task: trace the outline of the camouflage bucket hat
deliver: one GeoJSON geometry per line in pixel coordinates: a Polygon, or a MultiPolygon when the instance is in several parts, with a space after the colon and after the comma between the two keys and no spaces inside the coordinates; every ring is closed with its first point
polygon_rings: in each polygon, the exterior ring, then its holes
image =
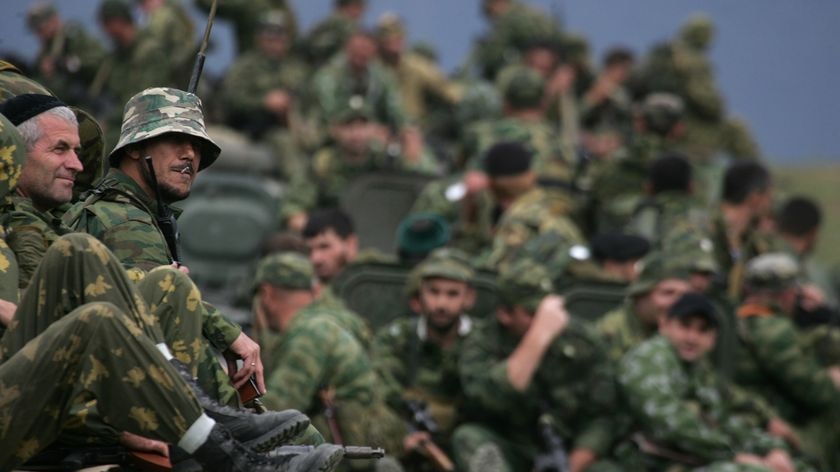
{"type": "Polygon", "coordinates": [[[135,95],[126,103],[119,141],[109,156],[109,161],[113,167],[121,155],[119,151],[131,144],[168,133],[181,133],[200,138],[202,145],[199,171],[207,168],[215,162],[221,150],[206,132],[201,101],[196,95],[177,89],[160,87],[147,89],[135,95]]]}
{"type": "Polygon", "coordinates": [[[261,260],[258,266],[253,286],[255,292],[261,283],[268,283],[275,286],[290,289],[300,289],[307,290],[312,288],[315,276],[313,268],[307,257],[299,253],[293,252],[283,252],[269,255],[261,260]]]}
{"type": "Polygon", "coordinates": [[[26,158],[26,147],[23,139],[15,126],[4,116],[0,114],[0,201],[7,201],[13,191],[17,185],[22,166],[26,158]]]}
{"type": "Polygon", "coordinates": [[[799,265],[793,257],[784,253],[767,253],[751,259],[747,264],[745,276],[745,284],[752,289],[761,290],[784,290],[799,282],[800,270],[799,265]]]}
{"type": "Polygon", "coordinates": [[[530,312],[535,312],[542,299],[554,291],[552,280],[544,267],[536,262],[526,259],[514,263],[511,267],[500,274],[498,280],[498,295],[501,305],[508,307],[521,306],[530,312]]]}
{"type": "Polygon", "coordinates": [[[660,282],[667,279],[676,279],[687,280],[690,276],[693,269],[691,262],[681,257],[677,257],[672,254],[656,250],[650,253],[639,262],[640,267],[638,279],[631,284],[627,289],[627,295],[631,297],[639,296],[649,292],[660,282]]]}

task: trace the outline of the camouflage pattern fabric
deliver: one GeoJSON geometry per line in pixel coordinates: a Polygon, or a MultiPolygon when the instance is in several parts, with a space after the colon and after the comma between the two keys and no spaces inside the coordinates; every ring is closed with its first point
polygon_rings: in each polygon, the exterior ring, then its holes
{"type": "Polygon", "coordinates": [[[357,313],[347,307],[343,300],[337,296],[331,286],[329,285],[323,287],[319,296],[313,303],[313,307],[323,307],[325,313],[329,313],[340,327],[352,335],[362,346],[366,351],[371,347],[372,341],[374,336],[368,323],[357,313]]]}
{"type": "Polygon", "coordinates": [[[444,73],[432,62],[421,56],[410,52],[402,53],[397,63],[393,65],[386,63],[385,67],[392,73],[399,90],[400,102],[408,120],[414,123],[422,123],[428,112],[427,97],[431,96],[451,105],[458,102],[463,92],[459,85],[449,81],[444,73]]]}
{"type": "MultiPolygon", "coordinates": [[[[287,0],[227,0],[217,4],[217,17],[229,20],[233,27],[236,40],[237,50],[240,56],[254,48],[254,33],[258,28],[260,22],[266,12],[276,10],[282,11],[286,27],[290,38],[294,40],[297,36],[298,26],[291,2],[287,0]]],[[[195,4],[203,10],[209,12],[213,0],[196,0],[195,4]]]]}
{"type": "Polygon", "coordinates": [[[188,387],[181,380],[177,370],[167,362],[133,316],[129,316],[115,305],[105,302],[93,302],[81,306],[39,332],[14,355],[0,365],[0,441],[0,469],[9,470],[22,463],[56,440],[63,425],[57,418],[67,418],[72,407],[80,400],[97,398],[102,418],[115,429],[175,443],[203,412],[188,387]]]}
{"type": "Polygon", "coordinates": [[[268,255],[259,262],[253,284],[255,289],[262,283],[266,283],[279,287],[298,290],[312,290],[316,281],[313,267],[308,258],[303,254],[292,252],[282,252],[268,255]]]}
{"type": "MultiPolygon", "coordinates": [[[[268,393],[262,398],[267,407],[274,409],[294,408],[304,412],[312,419],[312,424],[323,433],[329,432],[319,394],[322,389],[333,389],[338,421],[346,444],[363,444],[385,448],[390,454],[399,455],[405,430],[401,420],[385,404],[380,382],[365,351],[352,335],[341,328],[323,308],[310,306],[299,311],[283,333],[264,331],[260,337],[268,393]]],[[[332,436],[325,436],[329,442],[332,436]]]]}
{"type": "Polygon", "coordinates": [[[632,300],[627,300],[622,306],[605,314],[596,324],[596,328],[608,347],[609,357],[614,361],[618,361],[630,350],[657,333],[657,326],[644,326],[640,321],[634,311],[632,300]]]}
{"type": "Polygon", "coordinates": [[[594,451],[600,458],[606,453],[613,440],[613,427],[609,419],[616,400],[612,367],[602,346],[595,335],[585,326],[573,320],[552,343],[539,366],[530,385],[525,392],[519,392],[512,387],[507,377],[507,359],[521,341],[512,336],[493,318],[476,324],[475,330],[464,342],[459,362],[459,369],[465,397],[465,404],[475,407],[480,416],[473,418],[474,422],[456,429],[453,439],[455,459],[459,467],[468,470],[467,465],[480,446],[495,437],[505,437],[502,448],[509,470],[527,470],[541,443],[537,426],[537,419],[543,409],[554,418],[558,433],[568,449],[585,448],[594,451]]]}
{"type": "Polygon", "coordinates": [[[840,392],[816,359],[813,351],[804,349],[807,345],[797,332],[790,319],[773,306],[751,304],[741,306],[738,310],[738,334],[742,344],[738,352],[735,380],[752,394],[766,399],[769,404],[778,410],[782,417],[800,427],[804,448],[820,458],[829,470],[839,466],[836,446],[840,433],[838,418],[840,418],[840,392]]]}
{"type": "Polygon", "coordinates": [[[371,359],[382,381],[387,402],[397,411],[404,411],[403,400],[423,401],[426,405],[432,417],[440,428],[440,435],[435,437],[437,445],[448,449],[451,435],[461,415],[460,411],[463,406],[463,395],[458,370],[458,358],[464,342],[472,330],[472,321],[465,314],[459,322],[458,336],[452,346],[444,347],[427,339],[426,319],[420,316],[400,318],[378,330],[371,349],[371,359]]]}
{"type": "Polygon", "coordinates": [[[341,49],[347,40],[358,27],[357,23],[351,19],[343,15],[334,12],[322,21],[315,25],[303,43],[303,47],[306,52],[311,64],[322,64],[328,61],[336,55],[341,49]]]}
{"type": "Polygon", "coordinates": [[[46,43],[42,43],[34,62],[37,72],[34,78],[42,83],[56,95],[69,103],[90,103],[90,98],[87,93],[89,85],[93,79],[97,69],[105,57],[105,50],[97,38],[85,31],[84,27],[76,21],[64,22],[53,38],[46,43]],[[46,70],[41,66],[49,63],[46,70]],[[45,72],[50,69],[49,73],[45,72]]]}
{"type": "Polygon", "coordinates": [[[554,231],[563,236],[570,245],[580,244],[584,241],[579,229],[567,216],[568,207],[555,199],[545,191],[538,188],[534,188],[516,199],[512,205],[503,213],[498,223],[488,261],[488,265],[501,269],[512,262],[512,255],[516,249],[526,244],[529,240],[549,231],[554,231]]]}
{"type": "Polygon", "coordinates": [[[639,235],[645,237],[654,247],[659,246],[661,242],[668,239],[668,234],[678,228],[693,228],[698,231],[709,226],[709,216],[708,211],[704,205],[691,195],[679,192],[667,191],[650,197],[641,199],[633,211],[632,216],[624,229],[627,233],[639,235]]]}
{"type": "MultiPolygon", "coordinates": [[[[635,429],[660,447],[681,453],[706,466],[720,467],[722,462],[733,461],[735,452],[748,452],[763,455],[772,449],[783,447],[781,440],[770,436],[734,413],[725,388],[707,359],[701,359],[688,366],[681,362],[667,338],[657,336],[641,344],[626,355],[619,365],[618,381],[635,429]]],[[[685,465],[660,457],[645,455],[637,459],[645,470],[672,470],[668,467],[685,465]]]]}
{"type": "MultiPolygon", "coordinates": [[[[0,114],[0,206],[5,207],[12,204],[11,195],[17,185],[22,166],[26,158],[26,147],[22,137],[12,123],[4,116],[0,114]]],[[[6,229],[0,221],[0,299],[17,304],[19,296],[18,287],[19,270],[15,255],[6,242],[6,229]]],[[[0,327],[0,336],[2,334],[4,327],[0,327]]]]}
{"type": "Polygon", "coordinates": [[[171,70],[171,75],[169,83],[184,86],[189,82],[192,67],[198,47],[195,37],[195,28],[189,13],[178,0],[165,0],[161,5],[153,10],[147,17],[143,33],[157,43],[167,55],[171,70]]]}

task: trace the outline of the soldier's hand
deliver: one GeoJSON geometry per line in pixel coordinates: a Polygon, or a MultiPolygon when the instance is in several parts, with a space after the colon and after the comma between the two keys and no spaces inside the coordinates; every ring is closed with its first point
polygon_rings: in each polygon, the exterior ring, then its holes
{"type": "Polygon", "coordinates": [[[734,460],[736,463],[743,464],[760,466],[764,466],[764,459],[754,454],[744,453],[736,453],[734,460]]]}
{"type": "Polygon", "coordinates": [[[431,437],[428,432],[424,431],[415,431],[405,436],[403,442],[405,452],[410,452],[414,450],[418,449],[422,447],[425,442],[431,441],[431,437]]]}
{"type": "Polygon", "coordinates": [[[266,391],[264,380],[264,374],[263,365],[260,358],[260,346],[244,333],[240,333],[236,340],[229,346],[229,350],[234,353],[243,360],[243,367],[235,373],[232,378],[234,385],[238,388],[246,382],[251,375],[255,376],[258,388],[261,393],[265,393],[266,391]]]}
{"type": "Polygon", "coordinates": [[[0,326],[8,326],[15,314],[17,306],[16,304],[9,302],[5,300],[0,300],[0,326]]]}
{"type": "Polygon", "coordinates": [[[555,295],[547,295],[541,302],[537,309],[530,329],[543,333],[553,339],[563,331],[569,322],[569,315],[564,306],[564,300],[561,296],[555,295]]]}
{"type": "Polygon", "coordinates": [[[165,442],[144,437],[127,432],[122,432],[119,439],[120,444],[131,451],[146,452],[154,453],[165,457],[169,457],[169,448],[165,442]]]}
{"type": "Polygon", "coordinates": [[[790,425],[778,417],[774,417],[769,420],[766,428],[769,434],[781,438],[796,448],[799,449],[801,445],[800,440],[798,436],[790,425]]]}
{"type": "Polygon", "coordinates": [[[827,369],[828,374],[834,384],[836,389],[840,391],[840,367],[836,366],[827,369]]]}
{"type": "Polygon", "coordinates": [[[174,269],[178,270],[185,274],[185,275],[189,275],[190,272],[188,267],[185,265],[177,262],[173,262],[170,266],[174,269]]]}
{"type": "Polygon", "coordinates": [[[804,309],[808,311],[813,311],[825,304],[825,295],[822,289],[815,285],[809,283],[807,284],[803,284],[800,289],[801,299],[801,304],[804,309]]]}
{"type": "Polygon", "coordinates": [[[796,470],[792,460],[786,451],[779,449],[773,449],[765,456],[764,461],[765,466],[776,472],[795,472],[796,470]]]}
{"type": "Polygon", "coordinates": [[[263,106],[269,111],[278,115],[284,115],[287,111],[291,102],[291,96],[285,91],[277,89],[268,92],[263,99],[263,106]]]}

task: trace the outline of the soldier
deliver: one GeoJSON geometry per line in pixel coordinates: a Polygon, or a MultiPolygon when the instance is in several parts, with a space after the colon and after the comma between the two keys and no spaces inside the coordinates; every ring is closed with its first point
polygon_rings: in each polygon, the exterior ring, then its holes
{"type": "MultiPolygon", "coordinates": [[[[236,41],[237,55],[241,55],[256,48],[254,33],[258,28],[258,24],[264,16],[265,12],[279,10],[285,17],[289,40],[294,42],[298,35],[298,27],[294,10],[290,1],[286,0],[261,0],[231,1],[217,2],[217,17],[226,19],[231,23],[236,41]]],[[[209,12],[214,0],[195,0],[195,4],[200,8],[209,12]]]]}
{"type": "Polygon", "coordinates": [[[750,260],[746,266],[745,297],[737,312],[739,337],[742,345],[739,353],[735,380],[756,395],[765,399],[778,410],[782,417],[796,426],[803,439],[802,448],[821,460],[822,467],[829,470],[840,467],[837,445],[840,437],[840,367],[821,367],[812,347],[807,345],[797,331],[791,321],[801,289],[798,282],[799,268],[792,256],[781,253],[767,253],[750,260]]]}
{"type": "Polygon", "coordinates": [[[621,358],[618,380],[633,424],[631,441],[636,445],[622,450],[630,456],[622,458],[624,466],[636,470],[702,470],[706,471],[753,470],[794,471],[794,463],[781,441],[756,428],[737,413],[737,407],[732,404],[733,394],[712,368],[708,355],[714,347],[720,323],[713,305],[705,296],[687,292],[659,317],[659,335],[643,342],[621,358]]]}
{"type": "Polygon", "coordinates": [[[607,344],[611,358],[617,361],[629,350],[655,334],[657,327],[657,322],[680,297],[691,289],[690,282],[691,269],[686,260],[675,260],[661,251],[655,251],[647,255],[640,263],[638,279],[628,286],[626,300],[624,305],[606,314],[597,324],[597,329],[607,344]]]}
{"type": "Polygon", "coordinates": [[[549,232],[556,232],[568,247],[583,243],[583,239],[576,225],[566,216],[568,207],[536,185],[536,173],[531,168],[532,153],[521,144],[513,142],[500,142],[489,149],[484,158],[484,169],[489,179],[489,186],[497,205],[496,214],[500,215],[495,228],[494,239],[486,263],[492,267],[501,268],[513,262],[515,251],[532,239],[549,232]]]}
{"type": "MultiPolygon", "coordinates": [[[[174,233],[174,219],[167,205],[187,197],[197,172],[213,164],[221,151],[206,133],[200,98],[177,89],[151,88],[138,93],[127,104],[120,140],[109,156],[110,170],[90,195],[67,213],[64,218],[73,228],[93,235],[111,249],[126,268],[149,270],[162,265],[170,265],[185,270],[174,257],[158,218],[162,214],[167,216],[174,233]],[[154,170],[154,179],[149,168],[149,161],[154,170]]],[[[202,302],[200,308],[205,336],[219,349],[232,351],[245,360],[245,364],[235,377],[237,383],[245,383],[251,374],[256,374],[259,387],[264,391],[259,347],[234,324],[228,321],[212,305],[202,302]]],[[[225,383],[212,388],[204,384],[212,392],[221,392],[221,399],[235,402],[236,394],[225,383]]],[[[209,369],[217,375],[219,371],[214,358],[210,355],[205,357],[209,369]]]]}
{"type": "Polygon", "coordinates": [[[171,71],[170,83],[177,84],[186,84],[189,80],[193,62],[197,49],[194,24],[187,11],[178,0],[134,0],[146,16],[146,21],[144,27],[144,34],[157,43],[167,54],[171,71]]]}
{"type": "Polygon", "coordinates": [[[471,283],[475,273],[464,254],[457,254],[450,249],[434,252],[412,272],[411,280],[419,279],[419,287],[409,293],[411,309],[419,316],[401,318],[380,329],[374,341],[371,356],[384,385],[388,402],[395,410],[415,413],[424,409],[439,429],[427,432],[414,423],[415,430],[403,439],[406,453],[415,453],[415,458],[407,457],[406,466],[413,465],[412,470],[424,470],[423,464],[428,465],[428,453],[424,443],[431,440],[450,453],[451,435],[461,415],[463,396],[457,367],[458,357],[464,342],[471,332],[473,322],[466,312],[474,303],[475,293],[471,283]]]}
{"type": "Polygon", "coordinates": [[[406,35],[404,22],[394,13],[388,12],[379,17],[376,28],[376,34],[378,41],[379,55],[383,63],[393,74],[398,87],[402,105],[407,119],[414,123],[423,124],[428,112],[427,100],[431,98],[453,106],[460,100],[462,90],[458,85],[447,80],[442,71],[432,62],[415,53],[405,50],[406,35]]]}
{"type": "Polygon", "coordinates": [[[64,100],[74,103],[86,103],[90,100],[87,94],[87,88],[106,53],[98,40],[88,34],[81,25],[75,22],[63,22],[54,5],[44,1],[36,4],[27,12],[27,23],[29,28],[39,39],[41,46],[35,61],[37,68],[36,78],[64,100]]]}
{"type": "Polygon", "coordinates": [[[360,21],[366,10],[366,0],[334,0],[334,10],[331,15],[314,26],[304,41],[304,46],[311,64],[315,65],[324,64],[340,51],[351,36],[359,27],[360,21]]]}
{"type": "Polygon", "coordinates": [[[102,29],[112,42],[113,48],[99,68],[89,90],[91,97],[99,97],[100,101],[98,115],[105,128],[108,148],[117,143],[121,120],[121,107],[135,94],[146,88],[166,86],[170,85],[171,71],[165,49],[137,25],[130,5],[124,0],[103,0],[98,11],[98,19],[102,29]]]}
{"type": "Polygon", "coordinates": [[[682,102],[678,97],[668,94],[653,94],[646,97],[635,118],[634,127],[635,134],[626,151],[626,155],[617,155],[592,172],[591,191],[591,199],[587,215],[598,232],[623,229],[642,195],[650,164],[663,153],[673,148],[676,139],[682,132],[682,102]]]}
{"type": "MultiPolygon", "coordinates": [[[[22,137],[15,127],[4,115],[0,114],[0,155],[5,156],[0,161],[0,194],[3,206],[12,205],[11,195],[17,187],[22,167],[26,158],[25,143],[22,137]]],[[[18,286],[19,270],[15,254],[8,246],[6,242],[6,230],[0,221],[0,338],[13,317],[19,301],[19,291],[18,286]]]]}
{"type": "Polygon", "coordinates": [[[529,470],[540,450],[538,424],[539,415],[547,415],[554,420],[557,433],[568,448],[569,471],[611,470],[602,459],[608,451],[613,439],[609,417],[614,407],[615,397],[613,373],[606,353],[594,334],[569,316],[564,307],[562,298],[551,295],[552,285],[544,269],[532,263],[522,262],[501,274],[499,281],[499,304],[495,314],[478,325],[464,343],[458,363],[466,404],[476,411],[476,415],[455,430],[453,441],[453,449],[459,469],[472,471],[529,470]]]}
{"type": "Polygon", "coordinates": [[[601,160],[607,160],[612,153],[624,144],[632,129],[632,103],[626,84],[634,64],[634,56],[630,50],[619,47],[607,51],[601,71],[592,85],[582,96],[580,108],[580,120],[584,131],[582,135],[583,146],[592,157],[601,160]]]}
{"type": "Polygon", "coordinates": [[[592,238],[590,244],[592,260],[598,265],[606,278],[629,283],[636,281],[639,275],[639,262],[650,250],[650,243],[644,238],[630,234],[611,232],[609,233],[601,233],[592,238]]]}
{"type": "Polygon", "coordinates": [[[16,255],[20,271],[18,285],[21,289],[26,288],[45,251],[59,236],[71,231],[51,211],[61,205],[72,201],[75,176],[84,169],[78,155],[80,148],[77,116],[61,100],[49,95],[23,94],[3,102],[0,110],[19,130],[26,144],[27,156],[16,192],[11,198],[11,204],[4,205],[4,225],[8,232],[6,240],[16,255]]]}
{"type": "Polygon", "coordinates": [[[397,135],[402,129],[405,123],[405,116],[400,101],[398,88],[392,77],[376,59],[376,39],[368,33],[363,31],[355,31],[346,40],[343,53],[337,55],[317,71],[312,79],[312,97],[314,118],[322,125],[331,124],[336,116],[349,105],[354,108],[369,107],[372,121],[386,128],[390,135],[397,135]]]}
{"type": "Polygon", "coordinates": [[[296,408],[308,413],[319,431],[329,432],[329,441],[341,444],[367,444],[384,447],[390,454],[398,455],[401,448],[400,440],[405,433],[401,420],[386,405],[378,378],[364,349],[355,338],[336,323],[325,305],[315,305],[318,287],[313,268],[305,256],[295,253],[277,253],[264,258],[258,266],[254,286],[269,328],[262,332],[260,341],[264,348],[269,390],[263,400],[269,408],[296,408]]]}

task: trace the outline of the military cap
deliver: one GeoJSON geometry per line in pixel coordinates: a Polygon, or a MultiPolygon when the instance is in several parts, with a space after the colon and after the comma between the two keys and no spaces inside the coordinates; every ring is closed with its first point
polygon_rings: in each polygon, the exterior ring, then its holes
{"type": "Polygon", "coordinates": [[[113,19],[121,19],[133,23],[134,21],[134,17],[131,4],[124,0],[104,0],[101,4],[98,10],[98,17],[100,21],[103,21],[113,19]]]}
{"type": "Polygon", "coordinates": [[[611,260],[623,262],[640,259],[650,250],[650,244],[644,237],[616,232],[600,233],[593,237],[590,245],[593,258],[598,261],[611,260]]]}
{"type": "Polygon", "coordinates": [[[485,154],[483,160],[483,166],[486,173],[491,177],[497,177],[521,175],[530,169],[533,156],[533,152],[523,144],[515,141],[503,141],[495,144],[488,149],[485,154]]]}
{"type": "Polygon", "coordinates": [[[777,253],[764,254],[756,257],[747,262],[745,277],[745,283],[750,289],[759,290],[783,290],[792,286],[799,282],[800,268],[796,260],[791,256],[785,253],[777,253]]]}
{"type": "Polygon", "coordinates": [[[417,276],[421,281],[430,278],[443,278],[462,282],[471,283],[474,277],[474,271],[469,261],[458,257],[446,257],[438,254],[438,256],[429,258],[420,264],[416,269],[417,276]]]}
{"type": "Polygon", "coordinates": [[[288,29],[288,20],[286,14],[280,10],[271,10],[260,16],[258,23],[259,31],[275,33],[285,33],[288,29]]]}
{"type": "Polygon", "coordinates": [[[667,279],[680,279],[687,280],[692,272],[691,265],[681,258],[669,257],[666,253],[657,250],[646,255],[639,263],[640,266],[638,278],[627,289],[627,294],[632,297],[636,297],[648,293],[660,282],[667,279]]]}
{"type": "Polygon", "coordinates": [[[413,297],[418,293],[421,283],[424,278],[438,276],[444,278],[450,278],[454,280],[461,280],[464,273],[463,268],[470,268],[469,269],[469,276],[465,282],[471,282],[474,276],[474,270],[469,256],[463,251],[457,248],[445,247],[440,247],[431,251],[422,262],[415,267],[409,274],[405,286],[405,292],[408,297],[413,297]],[[457,271],[451,271],[449,275],[443,275],[442,271],[437,275],[433,275],[429,272],[421,272],[424,270],[432,270],[428,268],[424,269],[424,265],[428,263],[433,263],[443,260],[443,264],[434,267],[434,271],[446,264],[447,271],[456,266],[461,267],[463,269],[457,271]]]}
{"type": "Polygon", "coordinates": [[[206,132],[201,101],[196,95],[177,89],[160,87],[147,89],[133,96],[125,105],[120,137],[116,146],[108,156],[112,167],[116,167],[122,151],[126,146],[168,133],[179,133],[193,136],[201,139],[201,161],[199,171],[209,167],[217,158],[221,150],[206,132]]]}
{"type": "Polygon", "coordinates": [[[681,233],[669,239],[664,246],[668,257],[680,260],[694,272],[701,272],[715,274],[720,273],[720,268],[714,253],[714,243],[708,238],[693,231],[682,231],[681,233]]]}
{"type": "Polygon", "coordinates": [[[337,110],[330,120],[332,124],[345,124],[357,120],[361,120],[370,121],[373,116],[373,112],[369,105],[363,96],[359,95],[353,95],[342,107],[337,110]]]}
{"type": "Polygon", "coordinates": [[[6,200],[11,194],[17,185],[20,174],[21,168],[26,158],[26,146],[22,137],[13,123],[0,113],[0,201],[6,200]]]}
{"type": "Polygon", "coordinates": [[[57,10],[51,2],[38,2],[29,9],[27,13],[27,24],[31,30],[38,28],[41,24],[57,15],[57,10]]]}
{"type": "Polygon", "coordinates": [[[405,27],[403,22],[397,14],[389,11],[382,14],[377,21],[375,31],[376,36],[379,38],[384,38],[394,36],[405,36],[405,27]]]}
{"type": "Polygon", "coordinates": [[[641,114],[648,128],[664,133],[671,129],[672,126],[682,118],[684,110],[684,104],[681,98],[673,94],[661,92],[662,93],[653,93],[646,96],[640,108],[641,114]]]}
{"type": "Polygon", "coordinates": [[[16,126],[34,117],[51,109],[59,107],[68,107],[65,103],[54,96],[42,94],[27,93],[16,96],[5,101],[0,104],[0,114],[2,114],[16,126]]]}
{"type": "Polygon", "coordinates": [[[305,255],[295,252],[282,252],[268,255],[259,262],[254,282],[253,289],[256,290],[263,282],[275,286],[288,289],[308,290],[312,288],[315,275],[310,261],[305,255]]]}
{"type": "Polygon", "coordinates": [[[530,312],[534,312],[543,298],[552,293],[554,289],[552,281],[546,269],[535,261],[524,259],[514,263],[500,274],[498,278],[498,295],[501,305],[507,307],[521,306],[530,312]]]}
{"type": "Polygon", "coordinates": [[[528,67],[520,66],[506,75],[501,85],[502,95],[505,102],[516,108],[529,108],[539,106],[543,98],[545,87],[545,81],[539,73],[528,67]]]}
{"type": "Polygon", "coordinates": [[[428,213],[420,213],[410,215],[401,221],[397,230],[398,249],[401,254],[413,255],[420,254],[425,256],[433,250],[445,245],[449,240],[451,235],[450,226],[443,218],[436,214],[428,213]]]}
{"type": "Polygon", "coordinates": [[[691,16],[681,28],[680,33],[681,39],[688,45],[699,50],[703,50],[707,49],[713,38],[715,29],[714,24],[708,15],[701,13],[696,13],[691,16]]]}
{"type": "Polygon", "coordinates": [[[669,318],[684,319],[694,317],[702,317],[714,327],[719,327],[719,316],[715,307],[708,297],[700,293],[694,292],[688,292],[679,298],[668,311],[667,315],[669,318]]]}

